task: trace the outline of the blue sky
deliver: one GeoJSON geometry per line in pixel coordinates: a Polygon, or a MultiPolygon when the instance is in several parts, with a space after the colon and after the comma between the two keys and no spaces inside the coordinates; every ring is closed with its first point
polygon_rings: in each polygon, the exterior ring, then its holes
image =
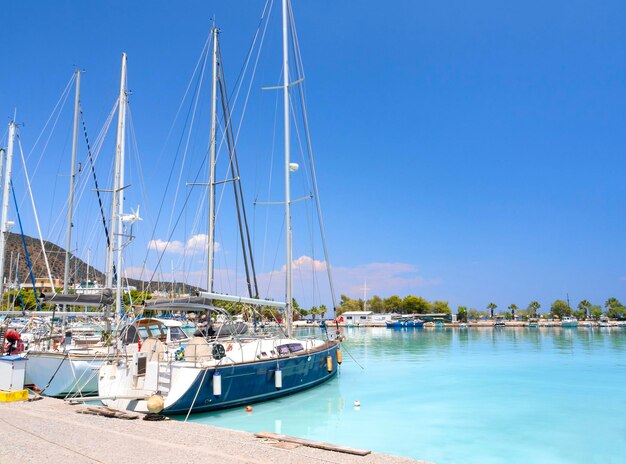
{"type": "MultiPolygon", "coordinates": [[[[492,300],[502,308],[514,303],[523,308],[535,298],[545,307],[558,297],[602,303],[611,296],[626,300],[624,184],[621,173],[626,167],[626,4],[618,1],[499,2],[495,1],[295,1],[294,10],[305,69],[309,116],[332,262],[336,272],[337,292],[358,298],[365,278],[371,295],[415,294],[482,309],[492,300]]],[[[141,204],[146,219],[138,225],[138,239],[126,252],[129,269],[142,264],[149,239],[167,240],[169,213],[154,227],[175,146],[182,133],[177,125],[168,144],[167,135],[215,15],[220,29],[226,81],[234,85],[259,20],[264,1],[243,0],[224,2],[129,2],[27,1],[4,4],[2,36],[4,72],[0,73],[0,111],[6,121],[17,107],[22,144],[28,153],[77,64],[84,69],[82,103],[94,140],[117,96],[120,52],[128,52],[132,115],[147,195],[128,194],[127,205],[141,204]]],[[[242,170],[252,180],[245,185],[248,200],[280,195],[280,183],[270,191],[261,186],[268,177],[260,168],[276,137],[275,157],[280,156],[282,135],[275,94],[259,90],[280,80],[278,3],[274,8],[239,142],[242,170]]],[[[45,234],[53,241],[65,242],[54,219],[61,214],[67,171],[59,167],[69,162],[70,96],[35,177],[35,193],[45,234]]],[[[282,264],[280,211],[269,212],[253,207],[255,251],[269,292],[277,296],[282,264]],[[276,227],[270,241],[264,239],[265,214],[276,227]]],[[[101,257],[89,186],[78,212],[76,251],[85,259],[85,247],[101,257]]],[[[223,226],[218,265],[224,267],[223,291],[240,290],[241,274],[233,231],[223,226]]],[[[184,259],[171,252],[163,260],[161,274],[200,275],[203,261],[196,253],[184,259]]],[[[297,272],[296,297],[306,305],[329,301],[325,290],[306,292],[313,284],[303,272],[297,272]]],[[[197,215],[190,213],[171,237],[182,244],[199,232],[197,215]]],[[[297,237],[294,258],[323,260],[316,242],[315,253],[297,237]]],[[[294,230],[296,237],[307,235],[303,210],[312,206],[297,206],[294,230]]],[[[110,140],[103,150],[103,184],[112,151],[110,140]]],[[[194,139],[196,155],[203,153],[208,137],[194,139]]],[[[25,219],[28,234],[36,234],[32,220],[25,219]]],[[[127,175],[139,187],[139,176],[127,175]]],[[[192,198],[201,207],[200,194],[192,198]]]]}

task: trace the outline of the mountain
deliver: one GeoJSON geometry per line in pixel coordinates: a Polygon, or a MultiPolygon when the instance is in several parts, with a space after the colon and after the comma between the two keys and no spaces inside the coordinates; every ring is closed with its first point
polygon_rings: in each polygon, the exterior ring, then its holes
{"type": "MultiPolygon", "coordinates": [[[[24,246],[21,235],[9,232],[7,235],[4,271],[5,278],[9,281],[9,275],[14,281],[14,267],[10,272],[12,252],[15,260],[19,253],[20,257],[18,275],[20,283],[30,283],[30,277],[27,262],[25,258],[24,246]]],[[[35,278],[47,278],[46,266],[39,239],[28,236],[24,237],[35,278]]],[[[43,240],[52,276],[59,279],[62,285],[65,263],[65,249],[51,242],[43,240]]],[[[88,264],[71,254],[70,261],[70,285],[87,277],[88,264]]],[[[144,291],[151,292],[158,290],[171,291],[172,287],[172,282],[146,282],[135,279],[128,279],[128,284],[144,291]]],[[[104,285],[106,279],[104,273],[89,265],[89,278],[104,285]]],[[[202,289],[184,284],[185,292],[195,292],[202,289]]]]}

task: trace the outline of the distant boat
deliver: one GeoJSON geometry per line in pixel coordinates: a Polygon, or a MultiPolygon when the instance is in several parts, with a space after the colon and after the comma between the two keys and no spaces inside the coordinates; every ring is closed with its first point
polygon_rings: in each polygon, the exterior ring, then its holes
{"type": "Polygon", "coordinates": [[[530,318],[528,323],[528,327],[531,328],[538,328],[539,324],[539,322],[537,318],[530,318]]]}
{"type": "Polygon", "coordinates": [[[578,321],[576,317],[570,316],[564,316],[561,321],[561,327],[568,328],[574,328],[578,326],[578,321]]]}
{"type": "Polygon", "coordinates": [[[598,323],[598,327],[610,327],[610,321],[608,317],[606,316],[602,316],[599,321],[598,323]]]}
{"type": "Polygon", "coordinates": [[[405,318],[400,319],[395,321],[385,321],[387,328],[422,328],[425,322],[419,319],[405,318]]]}
{"type": "Polygon", "coordinates": [[[494,323],[494,327],[505,327],[505,321],[503,316],[496,316],[495,322],[494,323]]]}

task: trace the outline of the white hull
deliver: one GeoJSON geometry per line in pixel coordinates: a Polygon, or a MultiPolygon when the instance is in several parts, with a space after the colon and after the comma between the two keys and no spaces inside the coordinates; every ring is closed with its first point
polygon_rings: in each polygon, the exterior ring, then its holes
{"type": "Polygon", "coordinates": [[[42,352],[28,352],[25,379],[25,385],[33,384],[43,391],[44,396],[63,397],[70,395],[87,396],[96,394],[98,390],[97,374],[106,356],[93,354],[82,355],[82,354],[42,352]]]}

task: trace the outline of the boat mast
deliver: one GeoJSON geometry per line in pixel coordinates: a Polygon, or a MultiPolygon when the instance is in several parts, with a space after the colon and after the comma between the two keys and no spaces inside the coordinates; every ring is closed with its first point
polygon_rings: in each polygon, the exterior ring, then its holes
{"type": "Polygon", "coordinates": [[[212,107],[211,120],[210,145],[210,158],[209,165],[210,169],[209,180],[209,203],[208,226],[208,249],[207,292],[213,292],[214,272],[214,246],[215,204],[215,175],[216,153],[216,136],[217,114],[217,71],[218,61],[217,57],[218,51],[218,29],[214,26],[212,30],[213,38],[213,59],[212,63],[213,67],[212,78],[212,98],[211,103],[212,107]]]}
{"type": "Polygon", "coordinates": [[[289,69],[288,56],[289,52],[288,41],[288,0],[283,0],[282,4],[283,46],[283,86],[284,108],[284,133],[285,155],[285,203],[286,247],[286,333],[289,338],[292,336],[292,310],[293,312],[292,295],[292,229],[290,209],[290,130],[289,85],[289,69]]]}
{"type": "Polygon", "coordinates": [[[126,66],[127,58],[126,53],[122,53],[122,62],[119,99],[117,136],[115,161],[114,184],[111,213],[111,232],[107,257],[107,278],[106,287],[111,289],[113,288],[114,268],[116,272],[116,311],[118,314],[122,307],[121,282],[121,255],[123,242],[122,227],[123,194],[124,172],[125,127],[127,97],[126,86],[126,66]],[[116,252],[116,258],[114,261],[114,252],[116,252]],[[117,237],[117,249],[115,243],[117,237]]]}
{"type": "Polygon", "coordinates": [[[2,211],[0,221],[0,297],[4,292],[4,275],[5,253],[6,237],[9,229],[8,216],[9,195],[10,191],[11,181],[12,163],[16,126],[15,122],[12,120],[9,124],[8,145],[6,152],[6,164],[4,174],[4,183],[2,199],[2,211]]]}
{"type": "Polygon", "coordinates": [[[364,282],[364,307],[363,311],[366,311],[367,309],[367,283],[365,279],[364,282]]]}
{"type": "Polygon", "coordinates": [[[75,71],[76,77],[75,100],[72,150],[71,161],[68,210],[66,236],[65,264],[64,271],[63,294],[67,294],[68,286],[70,261],[71,239],[73,223],[73,206],[74,192],[75,170],[78,133],[79,101],[80,103],[80,85],[81,73],[78,69],[75,71]]]}

